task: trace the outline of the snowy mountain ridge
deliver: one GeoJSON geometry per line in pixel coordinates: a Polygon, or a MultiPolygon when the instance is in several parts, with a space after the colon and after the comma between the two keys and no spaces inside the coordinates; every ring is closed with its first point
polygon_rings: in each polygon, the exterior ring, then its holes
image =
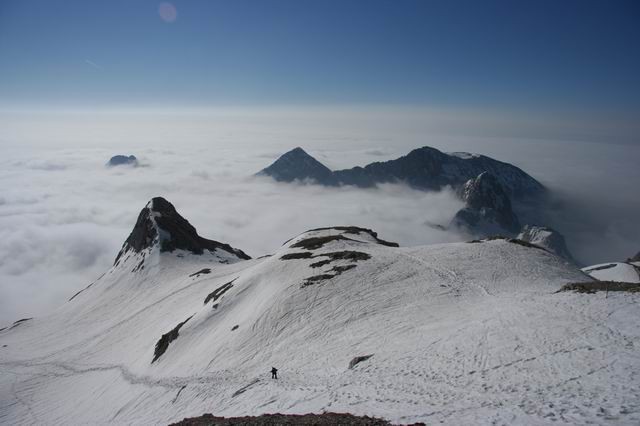
{"type": "Polygon", "coordinates": [[[460,424],[570,424],[602,421],[609,418],[630,424],[640,422],[640,400],[635,375],[637,360],[633,346],[639,344],[637,295],[614,294],[605,299],[591,295],[556,293],[565,283],[592,281],[588,275],[543,249],[502,239],[407,248],[381,239],[373,230],[351,226],[314,229],[296,236],[268,257],[244,260],[238,252],[220,248],[221,242],[199,254],[183,244],[202,243],[166,204],[155,199],[142,212],[119,260],[107,273],[49,316],[31,319],[0,332],[0,420],[4,423],[78,423],[163,424],[208,412],[226,416],[334,411],[383,417],[397,423],[442,422],[460,424]],[[153,227],[170,233],[170,239],[146,238],[153,227]],[[278,381],[268,378],[272,365],[280,369],[278,381]],[[144,267],[131,272],[145,252],[144,267]]]}

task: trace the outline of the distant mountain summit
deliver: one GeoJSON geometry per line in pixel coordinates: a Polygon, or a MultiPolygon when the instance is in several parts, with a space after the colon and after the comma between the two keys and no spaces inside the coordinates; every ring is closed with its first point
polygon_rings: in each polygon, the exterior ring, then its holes
{"type": "Polygon", "coordinates": [[[109,167],[120,166],[122,165],[137,166],[138,162],[137,158],[133,155],[125,156],[127,155],[115,155],[110,159],[106,165],[109,167]]]}
{"type": "Polygon", "coordinates": [[[502,186],[508,195],[513,198],[524,198],[545,193],[545,186],[517,167],[482,155],[463,153],[454,153],[448,154],[431,147],[421,147],[400,158],[383,162],[375,162],[362,167],[332,171],[298,147],[286,153],[270,166],[257,174],[270,176],[279,181],[287,182],[311,180],[318,184],[331,186],[342,185],[354,185],[360,187],[371,187],[381,183],[404,183],[416,189],[425,190],[439,190],[446,186],[458,188],[485,171],[490,172],[502,186]]]}
{"type": "Polygon", "coordinates": [[[319,184],[330,186],[334,186],[338,184],[332,171],[307,153],[301,147],[297,147],[292,150],[279,157],[273,164],[259,172],[258,175],[270,176],[277,181],[285,182],[302,181],[312,181],[319,184]]]}
{"type": "Polygon", "coordinates": [[[231,256],[243,261],[251,258],[242,251],[220,242],[206,239],[198,235],[196,229],[176,211],[175,207],[168,201],[161,197],[155,197],[142,209],[133,229],[116,258],[115,265],[127,254],[149,251],[157,247],[160,252],[172,252],[176,250],[183,250],[193,254],[200,255],[207,251],[214,253],[222,251],[225,257],[231,256]]]}
{"type": "Polygon", "coordinates": [[[485,236],[496,234],[516,234],[520,228],[520,223],[517,216],[513,211],[509,197],[495,176],[488,172],[483,172],[475,178],[467,181],[460,192],[462,200],[466,202],[466,206],[457,213],[452,221],[452,225],[465,230],[473,234],[481,234],[485,236]]]}

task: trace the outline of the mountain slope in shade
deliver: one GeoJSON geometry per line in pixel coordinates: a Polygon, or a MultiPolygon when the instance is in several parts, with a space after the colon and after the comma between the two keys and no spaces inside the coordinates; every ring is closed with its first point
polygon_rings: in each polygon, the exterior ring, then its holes
{"type": "Polygon", "coordinates": [[[640,343],[639,315],[636,294],[611,294],[606,298],[569,292],[555,293],[564,283],[591,281],[589,276],[547,251],[504,240],[404,248],[382,240],[370,230],[354,227],[335,227],[308,231],[288,241],[270,257],[221,263],[219,249],[196,254],[188,250],[161,251],[158,244],[152,245],[144,269],[130,272],[140,253],[129,251],[106,274],[51,315],[22,322],[0,333],[0,418],[4,424],[97,424],[165,424],[212,411],[217,416],[233,417],[277,412],[288,414],[338,412],[383,417],[395,423],[502,424],[559,424],[603,423],[605,417],[626,425],[640,423],[640,397],[634,372],[638,366],[636,346],[640,343]],[[279,380],[271,380],[269,371],[274,366],[279,369],[279,380]]]}
{"type": "Polygon", "coordinates": [[[467,181],[460,191],[461,198],[467,204],[464,208],[457,212],[451,223],[451,226],[461,229],[477,237],[484,237],[492,235],[515,235],[521,227],[519,221],[513,210],[508,196],[498,181],[491,173],[483,172],[475,178],[467,181]]]}
{"type": "Polygon", "coordinates": [[[277,181],[287,182],[300,181],[311,181],[322,185],[333,186],[337,185],[338,183],[334,176],[332,171],[307,153],[302,148],[297,147],[278,158],[273,164],[259,172],[258,175],[270,176],[277,181]]]}
{"type": "Polygon", "coordinates": [[[517,238],[540,246],[557,255],[577,265],[577,263],[568,249],[563,235],[551,228],[542,226],[530,225],[525,225],[517,236],[517,238]]]}
{"type": "Polygon", "coordinates": [[[447,154],[430,147],[424,147],[413,150],[405,156],[389,161],[372,163],[363,167],[356,167],[344,170],[331,171],[301,149],[297,148],[285,154],[270,166],[262,170],[259,175],[270,176],[279,181],[291,182],[297,180],[311,179],[323,185],[353,185],[361,187],[371,187],[381,183],[405,183],[416,189],[429,190],[439,190],[446,186],[459,187],[483,172],[490,172],[499,182],[510,197],[515,198],[535,197],[545,192],[544,186],[532,177],[517,167],[482,155],[463,153],[447,154]]]}

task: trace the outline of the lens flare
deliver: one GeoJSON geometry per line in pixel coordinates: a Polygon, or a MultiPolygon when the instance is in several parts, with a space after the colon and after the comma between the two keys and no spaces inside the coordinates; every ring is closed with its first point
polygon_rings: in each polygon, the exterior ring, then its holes
{"type": "Polygon", "coordinates": [[[161,2],[158,8],[158,13],[162,20],[168,23],[174,22],[177,18],[177,11],[174,5],[168,2],[161,2]]]}

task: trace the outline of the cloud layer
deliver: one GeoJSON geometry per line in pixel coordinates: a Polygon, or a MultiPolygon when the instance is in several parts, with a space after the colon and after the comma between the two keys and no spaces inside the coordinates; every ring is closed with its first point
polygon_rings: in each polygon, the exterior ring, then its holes
{"type": "Polygon", "coordinates": [[[168,198],[203,236],[228,243],[256,257],[274,251],[288,238],[313,227],[352,224],[373,228],[384,238],[407,246],[464,240],[463,236],[434,229],[427,224],[447,224],[462,203],[450,192],[424,193],[395,184],[369,190],[282,184],[250,176],[293,146],[301,146],[333,169],[395,158],[418,146],[429,145],[443,150],[479,152],[518,165],[553,189],[557,202],[546,213],[545,223],[559,228],[567,236],[570,250],[586,263],[622,259],[640,250],[640,236],[637,224],[640,149],[633,145],[563,142],[428,133],[418,118],[386,119],[386,125],[355,115],[351,127],[342,115],[331,118],[291,114],[268,116],[200,115],[166,115],[35,117],[6,126],[0,139],[5,154],[0,162],[0,325],[20,318],[45,315],[107,270],[135,222],[138,212],[150,198],[159,195],[168,198]],[[144,166],[107,168],[103,166],[113,154],[135,154],[144,166]]]}

